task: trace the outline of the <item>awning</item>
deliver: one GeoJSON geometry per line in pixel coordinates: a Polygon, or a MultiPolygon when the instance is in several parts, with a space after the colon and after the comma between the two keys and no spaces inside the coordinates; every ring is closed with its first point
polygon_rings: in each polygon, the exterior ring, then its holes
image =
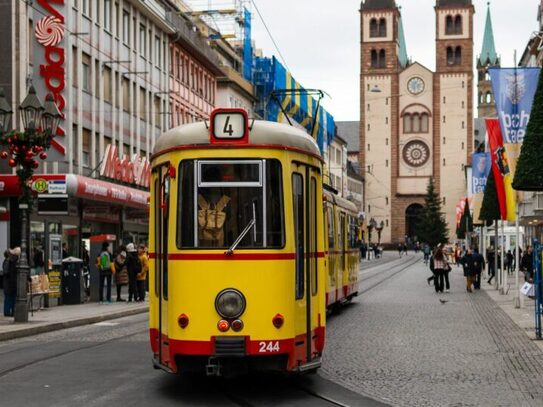
{"type": "MultiPolygon", "coordinates": [[[[148,209],[150,194],[146,191],[104,181],[73,174],[37,174],[32,177],[32,189],[37,194],[67,194],[71,197],[79,198],[102,202],[112,203],[134,208],[148,209]]],[[[9,197],[21,195],[21,191],[17,175],[0,175],[0,197],[9,197]]]]}

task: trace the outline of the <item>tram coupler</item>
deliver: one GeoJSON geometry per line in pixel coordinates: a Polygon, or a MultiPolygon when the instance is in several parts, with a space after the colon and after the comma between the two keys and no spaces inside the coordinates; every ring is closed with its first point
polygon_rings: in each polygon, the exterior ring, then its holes
{"type": "Polygon", "coordinates": [[[206,366],[206,375],[209,376],[221,376],[221,364],[220,364],[218,359],[214,357],[208,357],[208,362],[206,366]]]}

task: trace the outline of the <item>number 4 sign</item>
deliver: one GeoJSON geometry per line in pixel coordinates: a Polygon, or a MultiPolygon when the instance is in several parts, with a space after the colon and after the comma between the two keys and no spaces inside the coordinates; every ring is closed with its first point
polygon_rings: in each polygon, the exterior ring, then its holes
{"type": "Polygon", "coordinates": [[[247,143],[249,131],[248,126],[248,116],[246,111],[242,109],[232,108],[225,108],[223,109],[217,109],[212,112],[210,118],[211,124],[210,129],[211,143],[233,143],[237,144],[242,143],[247,143]]]}

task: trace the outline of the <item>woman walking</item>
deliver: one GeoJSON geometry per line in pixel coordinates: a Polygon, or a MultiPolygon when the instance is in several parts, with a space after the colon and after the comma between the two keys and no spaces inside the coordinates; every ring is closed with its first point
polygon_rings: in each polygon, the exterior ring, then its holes
{"type": "Polygon", "coordinates": [[[444,280],[445,274],[450,267],[446,259],[446,257],[443,251],[443,247],[440,245],[436,250],[433,257],[434,275],[435,276],[434,281],[435,291],[443,293],[444,288],[444,280]]]}
{"type": "Polygon", "coordinates": [[[112,271],[115,276],[115,281],[117,293],[117,302],[122,302],[127,301],[121,297],[122,287],[127,285],[129,281],[128,272],[126,262],[126,252],[122,246],[121,246],[112,264],[112,271]]]}

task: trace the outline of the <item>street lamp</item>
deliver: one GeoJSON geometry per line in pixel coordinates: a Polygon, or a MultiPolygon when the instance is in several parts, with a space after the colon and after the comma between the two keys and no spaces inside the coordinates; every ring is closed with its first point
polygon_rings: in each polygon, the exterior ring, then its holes
{"type": "Polygon", "coordinates": [[[381,221],[378,226],[377,224],[375,227],[376,228],[378,235],[378,246],[380,245],[381,235],[381,233],[384,227],[384,223],[385,222],[381,221]]]}
{"type": "Polygon", "coordinates": [[[368,243],[371,244],[371,235],[372,231],[377,225],[377,223],[374,218],[371,218],[368,224],[368,243]]]}
{"type": "Polygon", "coordinates": [[[35,169],[39,166],[39,162],[33,157],[38,157],[44,161],[47,157],[46,151],[51,145],[51,141],[56,132],[62,117],[51,94],[46,96],[45,107],[41,104],[32,85],[27,95],[19,107],[24,128],[23,133],[15,130],[9,131],[9,124],[13,113],[3,91],[0,87],[0,145],[9,149],[0,153],[0,158],[5,159],[9,158],[8,165],[13,168],[17,167],[17,174],[22,193],[19,199],[19,208],[21,212],[21,252],[17,269],[17,290],[14,317],[15,322],[28,322],[27,284],[29,269],[27,252],[28,232],[28,222],[29,214],[32,209],[32,201],[31,180],[35,169]]]}

